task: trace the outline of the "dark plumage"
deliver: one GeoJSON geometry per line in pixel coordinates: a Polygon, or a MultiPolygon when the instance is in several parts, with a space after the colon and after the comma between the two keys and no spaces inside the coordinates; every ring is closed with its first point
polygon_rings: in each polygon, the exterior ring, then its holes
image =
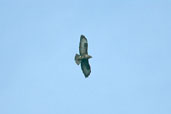
{"type": "Polygon", "coordinates": [[[81,35],[80,40],[79,49],[80,55],[78,54],[75,55],[75,61],[78,66],[81,62],[81,68],[86,78],[87,77],[90,75],[91,71],[91,67],[90,67],[88,59],[92,58],[92,56],[88,55],[88,43],[86,37],[83,35],[81,35]]]}

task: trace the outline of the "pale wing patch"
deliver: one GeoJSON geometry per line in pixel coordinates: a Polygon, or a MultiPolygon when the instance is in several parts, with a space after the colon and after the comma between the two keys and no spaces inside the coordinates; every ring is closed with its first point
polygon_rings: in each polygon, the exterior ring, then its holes
{"type": "Polygon", "coordinates": [[[80,54],[81,55],[87,54],[88,47],[88,43],[86,38],[84,37],[86,36],[81,35],[80,40],[80,44],[79,48],[80,54]]]}

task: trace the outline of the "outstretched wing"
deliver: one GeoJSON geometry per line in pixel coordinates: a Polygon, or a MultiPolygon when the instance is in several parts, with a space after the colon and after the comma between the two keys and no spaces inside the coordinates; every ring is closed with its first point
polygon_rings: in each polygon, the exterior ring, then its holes
{"type": "Polygon", "coordinates": [[[88,59],[83,59],[81,63],[81,68],[86,78],[90,75],[91,71],[91,70],[88,59]]]}
{"type": "Polygon", "coordinates": [[[87,53],[88,49],[88,43],[86,37],[83,35],[82,34],[80,38],[80,42],[79,49],[80,55],[88,54],[88,51],[87,53]]]}

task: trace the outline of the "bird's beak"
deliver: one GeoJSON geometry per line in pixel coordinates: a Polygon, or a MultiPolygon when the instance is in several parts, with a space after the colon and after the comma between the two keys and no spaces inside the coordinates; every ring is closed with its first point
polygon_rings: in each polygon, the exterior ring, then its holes
{"type": "Polygon", "coordinates": [[[89,58],[92,58],[92,56],[89,56],[89,58]]]}

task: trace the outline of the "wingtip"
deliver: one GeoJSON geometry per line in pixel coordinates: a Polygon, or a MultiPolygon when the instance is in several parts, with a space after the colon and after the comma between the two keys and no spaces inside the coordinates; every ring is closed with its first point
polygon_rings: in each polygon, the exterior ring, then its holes
{"type": "Polygon", "coordinates": [[[80,38],[85,37],[82,33],[80,37],[82,37],[80,38]]]}
{"type": "Polygon", "coordinates": [[[85,76],[85,78],[88,78],[90,76],[85,76]]]}
{"type": "Polygon", "coordinates": [[[83,34],[82,36],[81,34],[80,39],[86,39],[86,38],[83,34]]]}
{"type": "Polygon", "coordinates": [[[88,78],[90,76],[90,72],[89,74],[84,74],[85,78],[88,78]]]}
{"type": "Polygon", "coordinates": [[[87,38],[83,35],[81,35],[80,38],[80,40],[84,39],[87,40],[87,38]]]}

